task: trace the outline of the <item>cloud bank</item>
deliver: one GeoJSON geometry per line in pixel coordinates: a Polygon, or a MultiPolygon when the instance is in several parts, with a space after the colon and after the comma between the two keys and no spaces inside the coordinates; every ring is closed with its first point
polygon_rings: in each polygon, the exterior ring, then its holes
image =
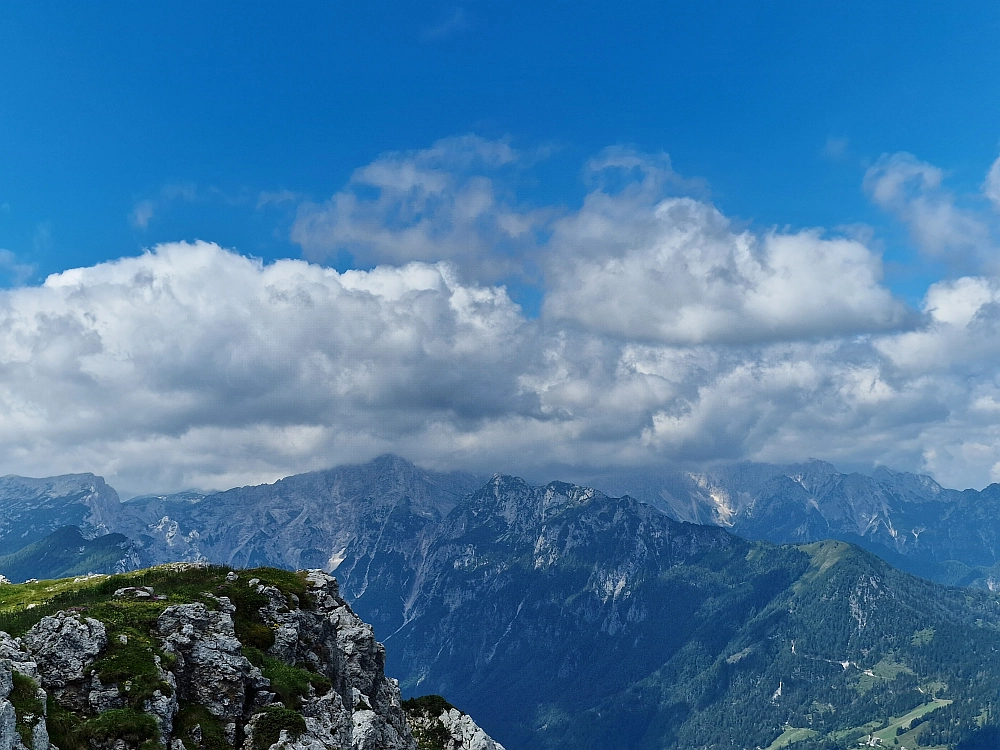
{"type": "MultiPolygon", "coordinates": [[[[587,166],[589,193],[578,207],[522,206],[504,174],[531,160],[508,144],[469,137],[442,141],[426,151],[390,154],[357,171],[350,184],[326,202],[301,204],[293,233],[309,259],[265,264],[207,242],[162,244],[141,255],[54,274],[40,285],[0,291],[0,472],[41,475],[73,471],[99,472],[127,493],[245,484],[394,451],[431,466],[544,474],[569,467],[644,466],[729,459],[794,460],[816,455],[846,466],[877,463],[934,473],[943,483],[965,487],[1000,479],[1000,279],[984,270],[932,285],[919,310],[909,309],[882,284],[880,256],[861,241],[818,230],[753,232],[730,220],[671,171],[666,158],[610,149],[587,166]],[[538,317],[527,316],[497,280],[529,267],[544,299],[538,317]],[[316,261],[345,249],[366,269],[338,273],[316,261]]],[[[864,180],[874,202],[900,214],[930,251],[988,252],[988,218],[971,213],[944,191],[940,172],[905,155],[881,159],[864,180]]],[[[982,190],[991,201],[998,181],[993,166],[982,190]]]]}

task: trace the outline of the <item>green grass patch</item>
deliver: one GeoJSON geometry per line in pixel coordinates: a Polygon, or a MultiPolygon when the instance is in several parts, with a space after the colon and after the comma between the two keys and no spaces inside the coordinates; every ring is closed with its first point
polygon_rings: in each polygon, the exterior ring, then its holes
{"type": "Polygon", "coordinates": [[[298,713],[287,708],[273,707],[268,707],[254,720],[253,737],[253,750],[266,750],[278,740],[282,730],[287,730],[292,738],[296,738],[306,731],[305,719],[298,713]]]}
{"type": "Polygon", "coordinates": [[[271,680],[271,688],[288,708],[297,709],[301,707],[302,699],[308,694],[311,685],[320,696],[326,694],[332,687],[330,680],[324,675],[300,667],[289,665],[277,659],[264,654],[260,649],[252,647],[243,647],[243,653],[251,663],[260,668],[264,676],[271,680]]]}
{"type": "Polygon", "coordinates": [[[916,631],[911,639],[911,645],[916,646],[926,645],[932,642],[936,631],[933,627],[916,631]]]}
{"type": "Polygon", "coordinates": [[[805,573],[792,586],[792,591],[797,594],[804,590],[808,584],[819,578],[840,561],[851,551],[851,546],[843,542],[828,540],[798,546],[799,550],[807,553],[811,558],[809,566],[805,573]]]}
{"type": "Polygon", "coordinates": [[[901,674],[916,674],[907,665],[901,662],[897,661],[891,656],[887,656],[882,659],[874,666],[873,671],[876,677],[887,680],[894,680],[901,674]]]}
{"type": "Polygon", "coordinates": [[[220,721],[208,711],[205,707],[198,704],[184,702],[180,706],[177,714],[174,719],[174,727],[173,736],[180,739],[185,743],[186,747],[193,748],[196,744],[193,739],[194,733],[199,731],[201,738],[201,743],[205,750],[232,750],[224,735],[224,729],[220,721]]]}
{"type": "Polygon", "coordinates": [[[49,696],[48,705],[47,727],[51,743],[61,750],[92,750],[82,730],[84,723],[80,717],[64,708],[56,701],[49,696]]]}
{"type": "Polygon", "coordinates": [[[304,574],[269,568],[257,568],[240,571],[238,580],[232,583],[225,581],[230,568],[223,566],[196,566],[186,568],[174,565],[166,565],[125,574],[44,581],[0,587],[0,629],[14,635],[22,635],[45,616],[74,607],[116,628],[145,627],[155,610],[142,607],[164,607],[172,604],[200,602],[212,609],[217,609],[217,603],[201,595],[206,592],[229,597],[237,609],[234,619],[237,635],[249,645],[265,650],[273,646],[273,632],[260,619],[259,610],[268,600],[246,584],[252,578],[258,578],[261,584],[274,586],[284,593],[288,608],[296,607],[294,595],[300,607],[311,608],[315,605],[307,591],[304,574]],[[161,600],[157,601],[124,599],[109,601],[116,589],[149,586],[161,600]],[[106,605],[99,611],[89,611],[101,604],[106,605]]]}
{"type": "Polygon", "coordinates": [[[798,728],[786,726],[784,730],[765,750],[779,750],[793,743],[812,738],[818,735],[817,731],[806,728],[798,728]]]}
{"type": "Polygon", "coordinates": [[[156,721],[152,715],[130,708],[107,710],[81,725],[85,737],[101,744],[120,739],[133,746],[140,746],[148,742],[157,742],[158,732],[156,721]]]}
{"type": "Polygon", "coordinates": [[[853,687],[859,694],[864,695],[880,682],[895,680],[901,674],[916,674],[905,664],[895,660],[892,655],[884,657],[870,670],[866,670],[859,675],[853,687]]]}
{"type": "Polygon", "coordinates": [[[899,727],[906,728],[916,719],[921,718],[931,712],[940,708],[950,705],[953,701],[945,699],[937,699],[916,708],[904,715],[899,717],[891,717],[887,727],[876,732],[874,732],[874,736],[880,739],[885,743],[891,744],[897,736],[896,732],[899,727]]]}
{"type": "Polygon", "coordinates": [[[413,714],[417,714],[430,717],[438,717],[442,713],[450,710],[454,708],[446,699],[439,695],[432,694],[419,697],[407,699],[402,702],[403,709],[408,713],[413,714]]]}
{"type": "Polygon", "coordinates": [[[169,666],[170,660],[159,650],[158,645],[152,637],[130,628],[124,631],[117,631],[110,637],[108,646],[104,654],[94,664],[101,682],[106,685],[117,684],[129,706],[140,708],[145,700],[152,697],[156,690],[167,696],[172,695],[172,688],[161,677],[153,656],[159,655],[164,666],[169,666]],[[127,643],[120,643],[118,635],[126,635],[127,643]]]}
{"type": "Polygon", "coordinates": [[[77,579],[72,578],[0,587],[0,629],[14,635],[22,635],[43,617],[61,610],[76,608],[103,621],[102,617],[88,610],[99,604],[116,605],[111,609],[106,609],[100,614],[111,619],[107,624],[119,624],[124,627],[137,623],[136,612],[123,605],[147,603],[130,601],[125,599],[109,601],[117,588],[151,586],[159,596],[166,597],[156,604],[164,605],[204,601],[201,592],[218,588],[224,581],[229,569],[221,566],[195,567],[184,569],[168,565],[125,574],[77,579]]]}
{"type": "Polygon", "coordinates": [[[43,717],[44,707],[37,694],[38,686],[36,682],[30,678],[15,671],[11,674],[13,678],[13,689],[8,697],[15,710],[17,730],[26,747],[31,747],[31,739],[33,727],[43,717]]]}
{"type": "MultiPolygon", "coordinates": [[[[142,750],[152,750],[159,745],[158,729],[153,715],[131,708],[108,710],[86,721],[62,707],[55,700],[49,700],[47,727],[51,742],[62,750],[93,750],[93,743],[104,744],[120,739],[142,750]]],[[[223,746],[211,750],[226,750],[223,746]]]]}

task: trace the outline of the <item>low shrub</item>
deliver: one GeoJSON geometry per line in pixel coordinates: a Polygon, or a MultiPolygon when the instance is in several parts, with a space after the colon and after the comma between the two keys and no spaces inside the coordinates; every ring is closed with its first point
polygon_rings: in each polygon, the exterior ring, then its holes
{"type": "Polygon", "coordinates": [[[100,744],[106,744],[110,740],[120,739],[133,746],[138,746],[150,740],[155,741],[159,735],[156,722],[152,715],[130,708],[108,710],[85,722],[82,728],[84,736],[95,741],[100,744]]]}
{"type": "Polygon", "coordinates": [[[282,730],[287,730],[294,740],[306,730],[305,720],[300,714],[287,708],[275,707],[268,707],[254,720],[253,737],[253,750],[268,750],[279,738],[282,730]]]}

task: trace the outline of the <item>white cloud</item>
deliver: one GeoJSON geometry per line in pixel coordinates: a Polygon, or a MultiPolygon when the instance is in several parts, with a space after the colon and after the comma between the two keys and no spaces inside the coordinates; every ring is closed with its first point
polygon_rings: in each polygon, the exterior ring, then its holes
{"type": "MultiPolygon", "coordinates": [[[[643,343],[524,317],[501,288],[460,283],[447,265],[420,263],[341,273],[292,259],[265,265],[206,243],[162,245],[151,253],[50,276],[43,285],[0,292],[0,471],[31,474],[94,470],[127,492],[225,486],[258,481],[393,450],[434,465],[538,472],[553,466],[595,466],[736,458],[784,459],[820,455],[843,461],[880,460],[907,468],[929,467],[928,448],[940,456],[959,455],[971,440],[989,444],[991,398],[1000,404],[1000,389],[976,366],[972,340],[947,352],[942,376],[894,352],[918,333],[959,340],[998,296],[992,290],[973,313],[950,310],[924,330],[860,340],[840,337],[749,346],[643,343]],[[976,412],[980,430],[968,418],[961,434],[949,424],[955,415],[976,412]]],[[[938,459],[933,467],[946,478],[955,459],[938,459]]],[[[986,477],[999,456],[991,456],[973,477],[986,477]]],[[[945,310],[946,289],[934,304],[945,310]]]]}
{"type": "Polygon", "coordinates": [[[133,476],[153,476],[192,462],[203,468],[186,475],[186,483],[215,484],[215,478],[257,465],[330,463],[329,448],[348,437],[359,445],[386,445],[437,420],[469,426],[493,414],[532,410],[531,400],[518,392],[509,352],[519,349],[521,318],[501,289],[459,285],[448,267],[422,264],[342,274],[300,261],[283,261],[265,266],[206,243],[163,245],[150,254],[52,275],[43,285],[0,294],[0,442],[7,456],[5,470],[25,472],[57,464],[61,470],[110,469],[127,485],[133,476]],[[204,452],[207,435],[245,456],[232,464],[225,448],[204,452]]]}
{"type": "Polygon", "coordinates": [[[995,207],[1000,208],[1000,158],[997,158],[992,164],[982,188],[984,195],[993,203],[995,207]]]}
{"type": "MultiPolygon", "coordinates": [[[[425,151],[385,156],[357,172],[350,185],[326,204],[301,208],[296,236],[318,257],[343,242],[375,269],[339,273],[306,260],[261,263],[207,243],[162,245],[143,255],[52,275],[43,285],[0,291],[0,473],[42,474],[94,470],[127,492],[245,484],[393,451],[430,465],[553,475],[562,467],[601,467],[742,458],[785,461],[820,456],[847,466],[875,463],[932,472],[947,485],[980,485],[1000,476],[1000,376],[1000,278],[985,273],[942,281],[930,288],[920,311],[910,311],[880,283],[881,265],[862,231],[839,237],[819,230],[754,232],[738,227],[707,201],[703,188],[678,178],[666,159],[614,148],[594,158],[583,175],[590,191],[578,209],[522,208],[498,174],[522,158],[506,143],[470,138],[444,141],[425,151]],[[541,316],[530,320],[491,279],[528,258],[536,259],[547,291],[541,316]]],[[[942,198],[940,174],[926,165],[883,166],[868,185],[874,198],[891,206],[901,193],[942,198]]]]}
{"type": "Polygon", "coordinates": [[[881,260],[858,240],[841,237],[827,238],[818,230],[787,232],[771,231],[762,236],[734,228],[713,205],[688,198],[662,198],[661,182],[645,176],[616,194],[599,189],[587,196],[582,209],[555,222],[547,262],[549,291],[544,314],[553,319],[619,338],[676,344],[722,343],[747,344],[761,341],[850,334],[899,327],[907,319],[907,310],[881,284],[881,260]]]}
{"type": "Polygon", "coordinates": [[[153,202],[149,200],[143,200],[136,203],[131,215],[131,221],[132,225],[140,229],[146,229],[155,212],[153,202]]]}
{"type": "Polygon", "coordinates": [[[955,195],[942,186],[944,175],[942,170],[907,153],[884,155],[866,172],[863,185],[875,203],[881,208],[894,214],[907,225],[917,245],[930,255],[990,261],[995,245],[990,225],[983,215],[958,205],[955,195]]]}
{"type": "Polygon", "coordinates": [[[500,278],[523,271],[524,252],[534,246],[533,230],[542,224],[547,212],[513,207],[497,192],[492,173],[513,165],[522,157],[504,141],[488,141],[472,135],[441,140],[428,149],[414,152],[388,154],[354,173],[349,185],[323,204],[301,204],[291,236],[311,259],[324,259],[346,249],[360,265],[447,260],[455,264],[463,273],[484,279],[500,278]]]}
{"type": "Polygon", "coordinates": [[[138,229],[144,230],[148,228],[149,222],[159,213],[165,209],[172,203],[180,201],[191,202],[198,200],[199,196],[196,186],[191,183],[168,183],[162,187],[156,198],[142,199],[135,204],[129,218],[132,225],[138,229]]]}

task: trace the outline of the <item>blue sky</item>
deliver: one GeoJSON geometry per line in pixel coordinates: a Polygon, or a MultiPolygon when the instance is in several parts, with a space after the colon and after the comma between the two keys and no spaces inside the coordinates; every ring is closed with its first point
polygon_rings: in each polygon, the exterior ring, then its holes
{"type": "Polygon", "coordinates": [[[268,259],[300,252],[288,238],[288,210],[256,210],[256,195],[283,189],[321,200],[343,186],[353,170],[387,151],[423,148],[441,137],[470,133],[554,151],[522,188],[526,201],[574,205],[582,199],[581,164],[604,146],[625,142],[647,152],[666,151],[681,174],[706,180],[714,200],[726,214],[761,226],[828,227],[862,222],[876,227],[888,259],[910,267],[888,269],[890,286],[917,298],[937,269],[923,269],[891,219],[870,205],[860,186],[864,167],[883,153],[906,151],[947,170],[949,183],[959,193],[975,191],[1000,144],[999,11],[995,4],[738,2],[589,4],[565,3],[320,3],[231,5],[181,2],[168,4],[7,4],[0,11],[0,100],[0,204],[0,244],[41,275],[138,251],[160,241],[203,238],[268,259]],[[164,191],[180,193],[140,229],[129,218],[138,201],[161,198],[164,191]]]}
{"type": "Polygon", "coordinates": [[[0,440],[10,455],[0,470],[23,473],[95,470],[136,492],[255,481],[393,450],[428,464],[550,475],[593,466],[822,457],[856,469],[884,462],[965,486],[1000,479],[1000,385],[993,367],[993,311],[1000,302],[997,252],[1000,134],[1000,8],[992,3],[891,2],[519,3],[65,3],[8,3],[0,7],[0,372],[0,440]],[[304,307],[278,310],[275,289],[304,307]],[[360,333],[356,339],[330,338],[330,326],[360,333]]]}

